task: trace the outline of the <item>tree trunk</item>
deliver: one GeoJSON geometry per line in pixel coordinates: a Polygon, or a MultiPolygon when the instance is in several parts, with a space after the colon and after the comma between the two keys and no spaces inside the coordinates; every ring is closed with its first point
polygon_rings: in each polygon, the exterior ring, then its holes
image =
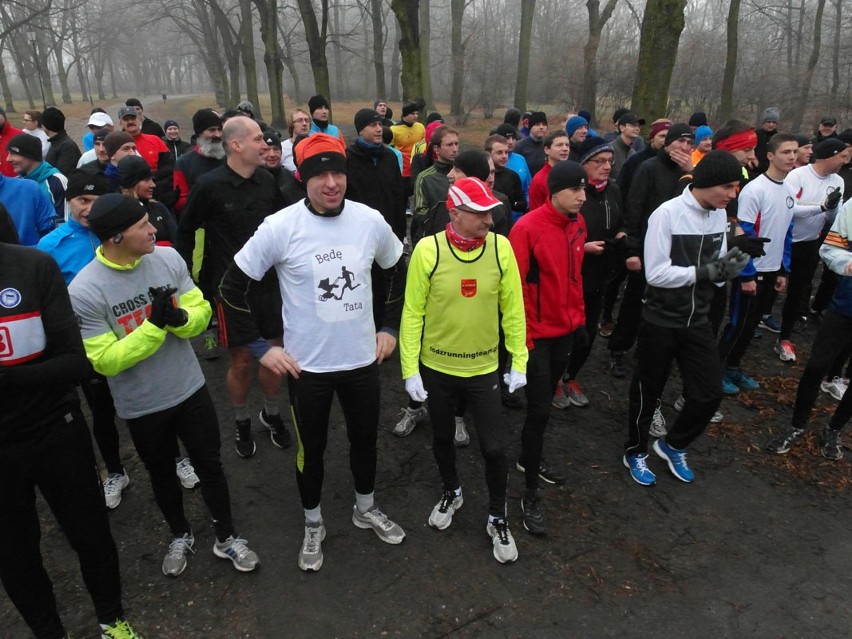
{"type": "Polygon", "coordinates": [[[840,81],[840,56],[842,21],[842,0],[834,0],[835,10],[835,24],[832,63],[832,82],[830,90],[829,103],[830,112],[834,113],[838,106],[838,97],[840,81]]]}
{"type": "Polygon", "coordinates": [[[209,5],[213,13],[215,24],[220,35],[224,51],[231,52],[224,57],[228,69],[229,85],[229,92],[227,96],[227,105],[233,108],[241,101],[240,82],[240,46],[237,41],[239,37],[231,25],[231,21],[217,2],[211,1],[209,5]]]}
{"type": "Polygon", "coordinates": [[[792,132],[800,130],[803,118],[807,105],[808,96],[814,72],[819,60],[821,49],[822,27],[822,22],[825,4],[826,0],[818,0],[814,22],[813,45],[809,59],[803,75],[801,87],[801,93],[797,95],[794,104],[791,127],[792,132]]]}
{"type": "Polygon", "coordinates": [[[597,82],[598,78],[596,58],[603,28],[613,13],[618,0],[608,0],[603,12],[600,13],[600,0],[587,0],[586,4],[589,16],[589,34],[587,42],[584,48],[584,70],[580,104],[581,107],[596,114],[596,104],[597,82]]]}
{"type": "Polygon", "coordinates": [[[256,118],[262,119],[258,89],[257,70],[255,51],[251,0],[240,0],[241,22],[239,40],[241,44],[242,59],[245,77],[246,93],[247,99],[254,105],[256,118]]]}
{"type": "Polygon", "coordinates": [[[521,1],[521,20],[519,40],[518,63],[515,91],[514,106],[522,112],[527,109],[527,92],[529,72],[531,38],[533,22],[535,11],[535,0],[521,1]]]}
{"type": "Polygon", "coordinates": [[[116,79],[114,65],[113,60],[111,56],[107,56],[107,61],[109,70],[111,90],[112,92],[111,99],[118,99],[118,95],[116,83],[116,79]]]}
{"type": "MultiPolygon", "coordinates": [[[[282,38],[284,43],[284,50],[281,54],[283,64],[287,69],[293,80],[294,87],[293,92],[293,99],[298,105],[302,102],[300,82],[297,68],[294,61],[291,42],[291,38],[286,36],[282,38]]],[[[282,33],[284,31],[279,23],[278,28],[282,33]]],[[[283,94],[283,74],[282,76],[282,96],[283,94]]]]}
{"type": "Polygon", "coordinates": [[[278,0],[253,0],[260,13],[260,31],[265,50],[264,55],[264,62],[267,70],[267,74],[271,104],[271,116],[270,125],[280,129],[286,126],[286,114],[284,104],[283,77],[283,65],[281,52],[278,42],[278,0]]]}
{"type": "Polygon", "coordinates": [[[57,74],[60,84],[63,104],[72,104],[72,99],[70,89],[68,82],[69,68],[64,65],[62,53],[62,47],[61,42],[53,49],[57,70],[57,74]]]}
{"type": "Polygon", "coordinates": [[[452,76],[450,98],[450,115],[461,115],[463,111],[462,102],[462,97],[464,78],[464,61],[465,49],[462,39],[462,25],[466,0],[451,0],[451,44],[452,76]]]}
{"type": "Polygon", "coordinates": [[[730,0],[730,4],[727,19],[727,41],[726,60],[722,83],[719,116],[719,122],[725,122],[731,118],[734,112],[734,98],[733,93],[736,74],[738,55],[738,25],[741,0],[730,0]]]}
{"type": "Polygon", "coordinates": [[[311,0],[297,0],[305,31],[306,40],[309,48],[309,55],[314,78],[315,92],[322,95],[331,102],[329,71],[326,53],[327,35],[327,20],[328,0],[322,0],[322,19],[323,27],[321,33],[311,0]]]}
{"type": "Polygon", "coordinates": [[[685,24],[684,11],[687,0],[648,0],[642,22],[637,68],[631,106],[635,112],[662,118],[667,112],[668,94],[673,69],[677,54],[679,40],[685,24]]]}
{"type": "Polygon", "coordinates": [[[399,96],[400,68],[401,57],[399,44],[400,36],[400,30],[397,21],[392,20],[394,32],[391,62],[391,80],[390,93],[387,97],[390,101],[399,102],[399,96]]]}
{"type": "Polygon", "coordinates": [[[382,16],[382,4],[381,0],[371,0],[371,8],[373,51],[376,82],[376,96],[385,100],[387,99],[385,78],[384,55],[384,45],[385,41],[382,16]]]}
{"type": "MultiPolygon", "coordinates": [[[[421,51],[420,65],[421,79],[421,90],[419,95],[423,100],[425,105],[424,112],[434,107],[431,77],[431,0],[420,0],[419,9],[419,32],[420,42],[424,44],[421,51]]],[[[420,113],[420,119],[425,121],[426,113],[420,113]]],[[[419,97],[417,95],[409,97],[419,97]]]]}
{"type": "Polygon", "coordinates": [[[348,99],[348,95],[346,78],[347,72],[344,68],[341,52],[340,38],[342,37],[339,10],[339,3],[335,3],[331,8],[332,28],[334,36],[331,41],[332,47],[332,53],[335,66],[335,94],[338,99],[344,100],[348,99]]]}
{"type": "Polygon", "coordinates": [[[419,0],[391,0],[391,7],[397,19],[399,39],[399,48],[402,60],[402,73],[401,77],[402,89],[402,99],[406,101],[423,97],[422,68],[419,29],[419,18],[418,14],[419,0]]]}
{"type": "MultiPolygon", "coordinates": [[[[9,113],[15,113],[16,111],[14,105],[12,93],[9,86],[5,65],[0,64],[0,89],[2,89],[4,105],[5,105],[5,111],[9,113]]],[[[2,57],[3,50],[5,47],[5,42],[0,42],[0,57],[2,57]]]]}

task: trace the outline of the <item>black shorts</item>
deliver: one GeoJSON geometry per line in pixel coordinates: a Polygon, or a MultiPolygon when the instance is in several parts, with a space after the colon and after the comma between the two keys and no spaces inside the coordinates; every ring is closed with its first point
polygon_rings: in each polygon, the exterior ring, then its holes
{"type": "MultiPolygon", "coordinates": [[[[252,318],[257,329],[263,338],[268,340],[283,338],[282,302],[277,281],[273,285],[252,286],[247,297],[248,304],[252,310],[252,318]]],[[[218,297],[215,302],[218,323],[219,339],[220,345],[227,348],[246,346],[254,339],[255,335],[240,329],[240,325],[245,326],[245,322],[233,321],[234,315],[244,313],[229,306],[218,297]]]]}

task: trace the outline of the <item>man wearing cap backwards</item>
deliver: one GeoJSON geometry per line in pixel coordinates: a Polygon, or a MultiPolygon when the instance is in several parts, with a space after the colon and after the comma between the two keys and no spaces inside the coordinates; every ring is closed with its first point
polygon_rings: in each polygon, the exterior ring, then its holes
{"type": "MultiPolygon", "coordinates": [[[[676,194],[679,180],[686,172],[692,169],[690,154],[692,146],[693,134],[688,124],[678,123],[671,126],[666,132],[663,147],[655,157],[641,164],[632,178],[629,194],[625,195],[625,229],[632,238],[644,240],[647,229],[647,220],[656,208],[676,194]]],[[[645,280],[640,257],[631,257],[626,264],[630,272],[616,325],[608,344],[611,353],[609,369],[614,377],[621,378],[625,376],[624,361],[625,352],[631,348],[635,340],[642,309],[642,299],[645,288],[645,280]]]]}
{"type": "Polygon", "coordinates": [[[282,146],[281,136],[273,129],[267,129],[262,132],[268,149],[267,155],[263,156],[265,169],[271,173],[282,196],[287,206],[305,197],[304,187],[296,179],[292,173],[281,164],[282,146]]]}
{"type": "Polygon", "coordinates": [[[315,95],[310,98],[308,104],[308,109],[311,115],[312,123],[308,135],[312,135],[316,133],[323,133],[338,137],[345,145],[345,141],[341,132],[338,127],[330,123],[330,106],[328,101],[323,95],[315,95]]]}
{"type": "Polygon", "coordinates": [[[411,156],[414,146],[425,138],[426,131],[424,125],[418,122],[419,112],[417,102],[408,102],[402,105],[402,114],[400,122],[390,127],[393,134],[393,146],[400,151],[403,157],[403,164],[402,175],[406,198],[412,194],[414,186],[411,182],[411,156]]]}
{"type": "Polygon", "coordinates": [[[130,98],[126,100],[125,105],[134,109],[138,116],[142,133],[160,138],[164,137],[165,133],[162,127],[156,122],[144,115],[144,110],[141,101],[136,98],[130,98]]]}
{"type": "Polygon", "coordinates": [[[510,241],[517,259],[522,285],[527,328],[526,344],[529,351],[527,395],[527,413],[521,436],[522,450],[516,467],[525,472],[526,491],[521,502],[524,526],[529,532],[539,535],[546,533],[546,522],[539,489],[540,479],[552,484],[563,484],[567,478],[558,468],[546,462],[543,455],[544,434],[549,418],[551,401],[567,362],[569,352],[587,342],[581,272],[586,240],[586,225],[583,217],[578,215],[586,199],[587,174],[580,165],[572,161],[562,161],[555,164],[547,176],[549,199],[517,221],[510,234],[510,241]]]}
{"type": "Polygon", "coordinates": [[[509,353],[512,357],[512,371],[506,375],[510,393],[524,386],[527,358],[521,285],[516,259],[507,239],[490,231],[492,210],[501,204],[477,178],[463,178],[450,186],[446,205],[451,219],[445,230],[417,243],[410,259],[400,338],[402,375],[411,400],[428,403],[433,430],[433,449],[442,482],[442,496],[429,515],[429,525],[440,530],[446,529],[464,502],[456,466],[454,439],[454,411],[459,400],[463,400],[476,421],[489,496],[489,513],[486,531],[492,540],[494,558],[503,563],[515,561],[519,555],[506,518],[507,462],[498,370],[499,313],[509,353]]]}
{"type": "Polygon", "coordinates": [[[641,139],[641,128],[646,121],[630,111],[626,111],[619,116],[616,122],[617,135],[609,142],[612,149],[613,159],[610,178],[616,181],[622,167],[628,158],[637,153],[636,146],[636,141],[641,139]]]}
{"type": "Polygon", "coordinates": [[[7,160],[14,168],[19,177],[30,180],[40,185],[48,195],[53,205],[57,219],[62,221],[66,219],[65,189],[68,181],[67,177],[47,162],[42,161],[41,145],[38,139],[30,135],[23,133],[11,139],[7,146],[7,160]]]}
{"type": "Polygon", "coordinates": [[[174,189],[180,193],[174,208],[178,216],[185,206],[189,195],[200,176],[224,164],[225,151],[222,145],[222,125],[221,118],[211,109],[200,109],[192,117],[193,129],[196,139],[196,144],[192,152],[186,153],[178,159],[175,165],[173,176],[174,189]]]}
{"type": "Polygon", "coordinates": [[[168,120],[164,123],[165,135],[161,138],[176,160],[181,156],[192,150],[192,145],[188,142],[181,140],[180,128],[176,120],[168,120]]]}
{"type": "Polygon", "coordinates": [[[201,484],[202,496],[212,519],[216,535],[213,551],[217,557],[231,560],[238,571],[251,571],[260,563],[257,556],[236,532],[232,522],[227,481],[221,465],[219,427],[213,403],[189,339],[203,332],[211,316],[211,308],[190,278],[184,262],[172,248],[155,246],[156,235],[141,201],[113,193],[100,196],[89,213],[89,226],[101,241],[94,260],[83,268],[68,287],[79,323],[86,353],[95,371],[107,377],[118,415],[125,419],[138,453],[150,475],[154,496],[173,537],[162,565],[163,574],[176,577],[184,571],[195,540],[183,508],[181,485],[175,473],[174,451],[179,436],[192,459],[201,484]]]}
{"type": "Polygon", "coordinates": [[[25,246],[35,246],[41,237],[53,230],[56,226],[56,212],[45,190],[40,186],[29,180],[10,178],[0,174],[0,204],[5,206],[15,225],[20,243],[25,246]]]}
{"type": "MultiPolygon", "coordinates": [[[[234,411],[237,453],[245,459],[255,455],[256,445],[252,436],[252,418],[248,406],[253,358],[250,346],[255,337],[253,333],[242,330],[234,315],[239,313],[217,295],[217,289],[236,252],[241,249],[267,216],[292,203],[285,200],[269,172],[260,168],[264,163],[263,153],[269,150],[258,124],[246,116],[229,119],[223,128],[222,137],[227,156],[225,165],[206,173],[199,178],[181,216],[178,249],[192,272],[197,228],[205,228],[205,255],[199,279],[201,289],[215,302],[219,324],[219,344],[229,349],[230,363],[226,381],[230,401],[234,411]]],[[[282,332],[278,286],[274,272],[270,271],[260,284],[254,285],[248,296],[251,307],[257,309],[263,338],[279,345],[282,332]]],[[[260,421],[269,432],[272,444],[280,448],[290,447],[290,436],[279,413],[280,377],[264,366],[259,366],[257,374],[264,396],[264,406],[259,415],[260,421]]]]}
{"type": "Polygon", "coordinates": [[[4,175],[8,177],[15,177],[15,170],[7,160],[7,152],[6,147],[9,140],[23,131],[12,126],[8,119],[4,110],[0,107],[0,175],[4,175]]]}
{"type": "Polygon", "coordinates": [[[69,175],[74,170],[81,155],[78,145],[70,138],[65,130],[65,114],[57,108],[50,106],[42,112],[41,125],[49,140],[50,148],[43,159],[65,175],[69,175]]]}
{"type": "Polygon", "coordinates": [[[677,362],[684,386],[685,405],[667,435],[654,442],[653,449],[668,465],[675,477],[684,482],[693,482],[694,474],[687,464],[686,449],[703,431],[721,401],[721,368],[713,363],[718,357],[715,339],[708,317],[714,287],[737,276],[748,261],[748,256],[736,248],[727,251],[725,206],[737,195],[742,167],[731,154],[712,150],[695,169],[691,186],[680,195],[661,204],[648,219],[643,262],[648,283],[638,336],[637,363],[630,389],[628,435],[623,462],[636,482],[642,485],[653,485],[657,479],[647,465],[649,431],[654,411],[666,383],[673,360],[677,362]]]}
{"type": "Polygon", "coordinates": [[[792,170],[786,180],[793,189],[798,204],[804,207],[794,213],[793,240],[787,297],[783,306],[781,330],[774,348],[782,362],[796,362],[795,345],[790,341],[795,322],[802,317],[806,317],[814,274],[819,263],[819,253],[822,232],[825,225],[833,224],[842,202],[844,183],[837,173],[844,164],[849,161],[852,149],[839,139],[829,137],[815,145],[812,164],[792,170]]]}
{"type": "Polygon", "coordinates": [[[559,162],[569,159],[571,151],[569,134],[563,129],[557,129],[546,134],[543,139],[542,144],[546,158],[545,164],[533,177],[529,191],[529,206],[531,210],[542,206],[549,198],[548,184],[547,177],[551,169],[559,162]]]}
{"type": "Polygon", "coordinates": [[[229,303],[251,312],[242,315],[250,326],[257,317],[257,309],[246,304],[246,287],[249,281],[260,281],[271,268],[277,273],[283,303],[284,347],[254,341],[253,348],[261,363],[280,376],[288,375],[289,394],[299,449],[296,459],[297,483],[305,516],[305,533],[297,564],[303,571],[318,571],[323,563],[321,543],[325,536],[321,499],[330,410],[335,393],[342,407],[350,446],[349,459],[356,492],[351,522],[359,528],[372,529],[382,541],[394,545],[403,541],[406,533],[380,510],[374,498],[377,435],[380,403],[378,365],[392,353],[397,341],[388,332],[376,332],[373,313],[374,296],[369,275],[374,261],[382,268],[394,267],[402,255],[402,244],[378,211],[344,198],[347,185],[345,150],[338,137],[318,133],[299,143],[295,149],[300,174],[308,195],[306,199],[267,217],[250,240],[239,250],[219,290],[229,303]]]}
{"type": "MultiPolygon", "coordinates": [[[[52,583],[44,568],[40,546],[41,533],[34,488],[38,488],[78,557],[82,578],[91,597],[100,626],[99,636],[114,639],[142,639],[124,618],[118,555],[110,530],[88,428],[74,386],[85,378],[90,370],[63,279],[53,259],[41,251],[0,243],[0,290],[4,291],[0,312],[0,384],[3,391],[3,409],[0,416],[0,540],[9,551],[0,555],[0,581],[35,637],[58,638],[67,636],[57,609],[52,583]]],[[[5,635],[19,634],[7,627],[5,635]]]]}
{"type": "Polygon", "coordinates": [[[525,159],[532,177],[544,166],[546,159],[543,144],[543,140],[548,128],[546,113],[539,111],[535,112],[531,112],[528,119],[529,135],[516,143],[514,149],[514,153],[518,154],[525,159]]]}

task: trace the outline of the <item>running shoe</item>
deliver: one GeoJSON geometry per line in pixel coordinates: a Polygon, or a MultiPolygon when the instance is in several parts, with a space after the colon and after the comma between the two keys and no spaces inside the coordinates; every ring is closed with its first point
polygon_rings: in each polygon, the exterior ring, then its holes
{"type": "Polygon", "coordinates": [[[283,449],[289,448],[291,444],[291,437],[284,424],[283,420],[280,415],[267,415],[266,410],[261,410],[259,414],[259,420],[268,430],[272,444],[277,447],[283,449]]]}
{"type": "Polygon", "coordinates": [[[184,489],[192,489],[196,487],[200,481],[189,458],[181,458],[176,465],[176,473],[184,489]]]}
{"type": "Polygon", "coordinates": [[[796,442],[800,440],[805,433],[805,429],[800,429],[789,425],[787,429],[781,432],[766,445],[765,451],[769,453],[782,454],[789,452],[796,442]]]}
{"type": "Polygon", "coordinates": [[[122,491],[130,485],[130,478],[125,469],[124,473],[112,473],[108,474],[106,480],[103,481],[104,496],[106,505],[109,509],[113,509],[117,508],[121,501],[122,495],[122,491]]]}
{"type": "Polygon", "coordinates": [[[544,510],[539,490],[532,491],[527,491],[521,501],[521,506],[523,517],[523,525],[526,530],[534,535],[545,535],[546,531],[544,510]]]}
{"type": "Polygon", "coordinates": [[[428,419],[428,413],[425,405],[418,408],[413,408],[403,407],[401,410],[401,418],[397,423],[392,431],[395,436],[400,437],[409,436],[417,424],[428,419]]]}
{"type": "Polygon", "coordinates": [[[318,571],[321,567],[323,563],[323,557],[321,543],[325,538],[326,534],[325,524],[321,521],[317,523],[306,523],[304,537],[302,546],[300,550],[298,561],[299,568],[304,571],[318,571]]]}
{"type": "Polygon", "coordinates": [[[254,570],[260,563],[257,554],[249,548],[246,540],[238,536],[231,535],[224,542],[215,541],[213,548],[214,555],[220,558],[231,560],[235,568],[241,572],[249,572],[254,570]]]}
{"type": "Polygon", "coordinates": [[[781,361],[788,362],[796,362],[796,353],[794,344],[788,340],[778,340],[774,347],[774,352],[778,354],[781,361]]]}
{"type": "Polygon", "coordinates": [[[587,397],[583,392],[579,384],[576,380],[570,380],[564,384],[564,392],[572,405],[580,407],[586,407],[589,405],[589,401],[587,397]]]}
{"type": "Polygon", "coordinates": [[[469,433],[467,431],[463,417],[457,416],[455,418],[455,424],[454,445],[457,447],[465,447],[469,445],[471,440],[469,433]]]}
{"type": "Polygon", "coordinates": [[[687,454],[685,450],[673,448],[663,439],[658,439],[653,443],[653,448],[657,455],[667,461],[670,470],[675,477],[684,482],[689,483],[694,480],[694,474],[687,464],[687,454]]]}
{"type": "Polygon", "coordinates": [[[821,390],[830,394],[835,399],[839,401],[842,399],[848,387],[849,380],[836,376],[830,381],[825,381],[821,382],[821,390]]]}
{"type": "Polygon", "coordinates": [[[825,427],[822,434],[822,440],[821,453],[824,458],[831,460],[839,460],[843,458],[840,435],[842,430],[836,430],[829,427],[825,427]]]}
{"type": "Polygon", "coordinates": [[[399,544],[404,540],[405,534],[402,528],[391,520],[375,505],[365,513],[361,513],[356,506],[353,506],[353,513],[352,520],[354,525],[363,529],[372,529],[379,538],[383,541],[390,544],[399,544]]]}
{"type": "Polygon", "coordinates": [[[460,509],[464,502],[461,494],[457,495],[454,490],[444,491],[441,498],[432,511],[428,520],[429,525],[439,530],[443,530],[451,525],[454,513],[460,509]]]}
{"type": "Polygon", "coordinates": [[[486,532],[492,538],[493,554],[499,563],[503,563],[514,562],[518,557],[518,553],[516,545],[505,518],[498,518],[493,521],[493,524],[490,520],[486,527],[486,532]]]}
{"type": "Polygon", "coordinates": [[[648,468],[647,464],[648,454],[644,454],[630,455],[623,456],[623,464],[630,472],[632,479],[639,484],[645,486],[654,485],[656,482],[656,475],[648,468]]]}
{"type": "Polygon", "coordinates": [[[252,426],[251,418],[248,419],[236,421],[236,439],[235,446],[237,454],[243,458],[250,458],[256,453],[256,445],[253,439],[251,430],[252,426]]]}
{"type": "Polygon", "coordinates": [[[187,533],[182,536],[173,539],[163,560],[162,569],[163,574],[167,576],[177,577],[186,569],[187,563],[187,553],[193,553],[194,538],[191,533],[187,533]]]}
{"type": "Polygon", "coordinates": [[[101,639],[144,639],[132,627],[126,619],[118,619],[111,624],[101,624],[101,639]]]}

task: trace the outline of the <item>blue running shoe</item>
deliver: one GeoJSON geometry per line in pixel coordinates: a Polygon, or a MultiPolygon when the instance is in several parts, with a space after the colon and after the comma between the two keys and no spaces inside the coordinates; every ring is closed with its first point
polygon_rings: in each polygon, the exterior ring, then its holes
{"type": "Polygon", "coordinates": [[[760,388],[760,384],[755,380],[738,369],[726,369],[724,372],[724,379],[744,390],[754,390],[760,388]]]}
{"type": "Polygon", "coordinates": [[[654,451],[662,458],[666,460],[671,471],[677,478],[684,482],[689,483],[694,480],[694,472],[688,467],[686,459],[687,455],[685,450],[676,449],[668,445],[665,439],[659,439],[654,442],[653,447],[654,451]]]}
{"type": "Polygon", "coordinates": [[[648,455],[646,454],[626,455],[623,458],[623,463],[630,471],[631,476],[639,485],[648,486],[656,484],[656,477],[652,471],[647,467],[647,461],[648,455]]]}
{"type": "Polygon", "coordinates": [[[777,320],[770,315],[766,315],[761,318],[759,324],[759,328],[762,328],[774,333],[780,333],[781,327],[777,320]]]}
{"type": "Polygon", "coordinates": [[[723,394],[728,395],[734,395],[738,393],[740,389],[737,385],[731,382],[723,375],[722,384],[722,388],[723,394]]]}

